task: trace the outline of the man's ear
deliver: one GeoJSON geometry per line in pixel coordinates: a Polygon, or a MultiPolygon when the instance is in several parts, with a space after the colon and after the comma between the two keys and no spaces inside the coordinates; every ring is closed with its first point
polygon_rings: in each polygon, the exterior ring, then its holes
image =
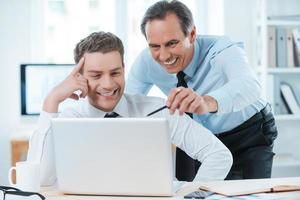
{"type": "Polygon", "coordinates": [[[196,38],[196,29],[195,24],[192,28],[191,32],[190,33],[190,42],[193,43],[195,42],[196,38]]]}

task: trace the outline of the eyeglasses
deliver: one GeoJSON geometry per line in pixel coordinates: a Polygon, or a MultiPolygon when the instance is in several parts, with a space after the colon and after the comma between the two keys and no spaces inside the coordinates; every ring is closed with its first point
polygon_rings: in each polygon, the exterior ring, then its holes
{"type": "MultiPolygon", "coordinates": [[[[13,187],[1,186],[0,187],[0,200],[6,200],[6,197],[11,196],[21,196],[25,197],[34,196],[34,195],[38,197],[40,198],[38,199],[45,200],[45,197],[42,195],[38,193],[34,192],[32,192],[22,191],[18,189],[13,187]]],[[[13,200],[13,197],[12,198],[13,200]]]]}

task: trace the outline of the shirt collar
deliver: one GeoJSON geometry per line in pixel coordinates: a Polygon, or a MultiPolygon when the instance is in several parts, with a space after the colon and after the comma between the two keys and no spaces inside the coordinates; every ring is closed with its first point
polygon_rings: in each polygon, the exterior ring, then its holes
{"type": "Polygon", "coordinates": [[[200,55],[200,49],[199,45],[197,41],[195,41],[194,44],[194,49],[193,56],[191,61],[184,70],[184,72],[189,78],[193,77],[198,65],[196,64],[198,63],[200,58],[199,59],[200,55]]]}
{"type": "MultiPolygon", "coordinates": [[[[122,117],[129,117],[128,106],[126,98],[125,98],[123,94],[120,100],[112,112],[116,112],[118,114],[122,117]]],[[[107,112],[105,112],[97,108],[90,104],[88,100],[87,99],[88,108],[90,115],[96,117],[103,118],[107,112]]]]}
{"type": "Polygon", "coordinates": [[[118,113],[121,117],[129,117],[128,104],[126,99],[124,95],[123,94],[120,100],[113,111],[114,112],[118,113]]]}

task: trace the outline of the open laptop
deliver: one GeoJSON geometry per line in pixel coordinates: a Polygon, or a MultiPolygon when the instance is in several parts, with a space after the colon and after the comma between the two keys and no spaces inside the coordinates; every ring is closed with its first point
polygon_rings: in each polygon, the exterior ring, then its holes
{"type": "Polygon", "coordinates": [[[58,118],[52,120],[52,126],[58,187],[63,193],[76,194],[113,195],[152,196],[172,196],[174,192],[171,144],[168,125],[166,119],[150,118],[103,118],[99,119],[93,118],[58,118]]]}

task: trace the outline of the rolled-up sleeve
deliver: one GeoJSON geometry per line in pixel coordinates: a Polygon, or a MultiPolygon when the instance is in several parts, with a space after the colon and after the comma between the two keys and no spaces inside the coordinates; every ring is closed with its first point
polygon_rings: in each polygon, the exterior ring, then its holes
{"type": "Polygon", "coordinates": [[[230,152],[224,144],[220,141],[207,129],[193,120],[188,117],[187,115],[181,116],[176,112],[174,115],[169,115],[167,110],[165,113],[169,122],[169,127],[170,125],[172,143],[187,153],[191,157],[201,162],[202,163],[193,181],[201,181],[222,180],[226,177],[231,167],[233,161],[232,156],[230,152]]]}

